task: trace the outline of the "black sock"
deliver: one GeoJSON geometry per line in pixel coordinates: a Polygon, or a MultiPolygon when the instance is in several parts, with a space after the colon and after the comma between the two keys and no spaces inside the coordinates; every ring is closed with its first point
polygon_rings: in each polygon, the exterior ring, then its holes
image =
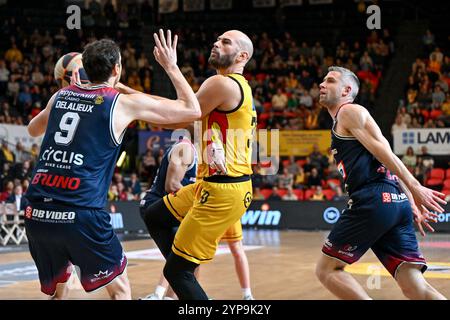
{"type": "Polygon", "coordinates": [[[195,269],[199,266],[198,264],[191,262],[177,255],[172,252],[166,259],[166,264],[164,268],[164,275],[172,288],[180,300],[208,300],[208,297],[198,282],[194,274],[195,269]]]}
{"type": "Polygon", "coordinates": [[[171,249],[174,238],[176,232],[175,228],[179,226],[180,223],[165,206],[164,201],[161,199],[146,207],[141,207],[140,210],[141,216],[145,223],[150,234],[150,235],[157,245],[164,257],[167,257],[172,251],[171,249]]]}

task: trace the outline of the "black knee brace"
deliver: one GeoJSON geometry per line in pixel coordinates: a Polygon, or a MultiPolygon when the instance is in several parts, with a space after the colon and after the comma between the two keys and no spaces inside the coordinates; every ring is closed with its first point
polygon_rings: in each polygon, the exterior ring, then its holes
{"type": "Polygon", "coordinates": [[[163,271],[165,277],[180,300],[208,300],[208,297],[198,282],[194,274],[195,269],[199,266],[198,264],[191,262],[173,253],[171,253],[166,259],[166,264],[163,271]]]}
{"type": "Polygon", "coordinates": [[[174,238],[176,232],[175,228],[179,226],[179,222],[166,207],[163,200],[161,199],[148,206],[141,207],[140,210],[141,217],[144,221],[152,239],[154,240],[165,258],[171,252],[171,248],[174,238]]]}

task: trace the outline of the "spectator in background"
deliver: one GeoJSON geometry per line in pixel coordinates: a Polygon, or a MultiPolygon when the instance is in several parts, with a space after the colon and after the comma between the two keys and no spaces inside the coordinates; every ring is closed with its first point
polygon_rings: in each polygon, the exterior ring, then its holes
{"type": "Polygon", "coordinates": [[[311,173],[308,178],[307,183],[307,184],[309,188],[313,188],[318,187],[322,185],[322,178],[319,174],[319,172],[317,168],[313,168],[311,171],[311,173]]]}
{"type": "Polygon", "coordinates": [[[433,168],[434,164],[434,159],[431,154],[428,153],[428,149],[426,146],[422,146],[421,149],[421,154],[422,164],[426,170],[426,172],[427,172],[433,168]]]}
{"type": "Polygon", "coordinates": [[[295,157],[294,156],[290,156],[290,162],[288,166],[287,167],[289,173],[293,175],[297,174],[301,166],[295,161],[295,157]]]}
{"type": "Polygon", "coordinates": [[[10,73],[9,69],[7,68],[4,60],[2,59],[0,59],[0,96],[4,96],[6,93],[8,81],[10,73]]]}
{"type": "Polygon", "coordinates": [[[311,160],[309,156],[305,158],[305,163],[303,167],[305,174],[309,175],[314,167],[314,166],[311,162],[311,160]]]}
{"type": "Polygon", "coordinates": [[[408,127],[409,129],[413,129],[422,128],[422,126],[419,122],[417,118],[418,117],[413,117],[411,123],[408,127]]]}
{"type": "Polygon", "coordinates": [[[264,196],[262,195],[259,187],[254,187],[252,199],[255,200],[265,200],[264,196]]]}
{"type": "Polygon", "coordinates": [[[22,181],[22,185],[23,193],[27,193],[26,192],[29,186],[30,182],[30,180],[28,179],[23,179],[22,181]]]}
{"type": "Polygon", "coordinates": [[[10,180],[5,182],[4,184],[3,191],[0,195],[0,202],[3,202],[7,200],[13,193],[14,188],[14,184],[13,181],[10,180]]]}
{"type": "Polygon", "coordinates": [[[295,174],[294,184],[294,188],[299,189],[303,189],[305,184],[306,184],[306,175],[302,167],[300,166],[299,165],[299,169],[296,175],[295,174]]]}
{"type": "Polygon", "coordinates": [[[403,119],[401,115],[397,115],[394,123],[391,128],[391,133],[393,136],[395,132],[399,130],[405,130],[407,129],[407,125],[403,122],[403,119]]]}
{"type": "Polygon", "coordinates": [[[446,99],[445,94],[442,90],[442,88],[438,85],[436,85],[433,93],[432,94],[432,107],[435,108],[439,109],[446,99]]]}
{"type": "Polygon", "coordinates": [[[432,34],[430,30],[427,30],[425,34],[422,39],[422,42],[425,47],[426,48],[429,53],[435,45],[435,38],[434,34],[432,34]]]}
{"type": "Polygon", "coordinates": [[[141,157],[141,159],[139,169],[139,176],[147,181],[151,183],[155,175],[157,168],[157,164],[155,156],[153,154],[151,149],[147,149],[146,153],[141,157]]]}
{"type": "Polygon", "coordinates": [[[414,169],[413,174],[416,179],[423,185],[425,184],[425,173],[422,165],[417,165],[414,169]]]}
{"type": "Polygon", "coordinates": [[[289,201],[298,201],[298,197],[297,196],[293,191],[292,187],[288,187],[290,188],[287,188],[287,192],[282,198],[282,200],[289,201]]]}
{"type": "Polygon", "coordinates": [[[6,200],[7,203],[14,203],[16,207],[17,211],[19,211],[21,210],[21,206],[23,194],[23,189],[21,185],[18,185],[14,187],[14,193],[9,196],[6,200]]]}
{"type": "Polygon", "coordinates": [[[321,169],[328,166],[328,157],[324,157],[324,156],[320,151],[318,144],[314,144],[313,146],[313,150],[309,156],[309,157],[311,161],[311,165],[319,169],[320,172],[324,171],[321,169]]]}
{"type": "Polygon", "coordinates": [[[32,170],[30,161],[28,160],[27,160],[22,163],[20,163],[15,167],[18,168],[18,169],[15,175],[15,176],[21,180],[26,179],[31,179],[32,170]]]}
{"type": "Polygon", "coordinates": [[[267,175],[263,175],[263,178],[264,188],[273,188],[273,187],[278,185],[278,175],[276,174],[269,174],[267,175]]]}
{"type": "Polygon", "coordinates": [[[23,145],[19,140],[16,145],[16,147],[14,151],[15,159],[16,162],[21,163],[31,160],[31,156],[29,152],[25,150],[24,146],[23,145]]]}
{"type": "Polygon", "coordinates": [[[8,62],[16,62],[21,63],[23,60],[23,56],[22,52],[18,49],[16,43],[12,43],[10,48],[6,51],[5,56],[5,60],[8,62]]]}
{"type": "Polygon", "coordinates": [[[322,201],[326,200],[326,198],[324,194],[321,186],[317,186],[314,193],[309,200],[314,201],[322,201]]]}
{"type": "Polygon", "coordinates": [[[286,189],[291,188],[293,187],[294,179],[293,175],[290,172],[289,174],[288,168],[284,168],[283,170],[283,174],[279,175],[278,180],[278,187],[281,189],[286,189]]]}
{"type": "Polygon", "coordinates": [[[268,198],[267,200],[276,201],[282,200],[279,194],[278,188],[275,185],[272,189],[272,193],[268,198]]]}
{"type": "Polygon", "coordinates": [[[341,186],[337,186],[334,190],[336,192],[332,199],[332,201],[344,201],[348,199],[348,196],[343,193],[341,186]]]}
{"type": "Polygon", "coordinates": [[[411,146],[407,148],[406,154],[402,157],[402,161],[409,170],[411,172],[413,172],[414,169],[417,164],[417,157],[414,153],[414,151],[412,147],[411,146]]]}
{"type": "Polygon", "coordinates": [[[288,100],[287,96],[283,92],[281,88],[279,88],[278,90],[277,88],[277,92],[272,98],[272,107],[274,111],[278,112],[282,112],[286,109],[288,100]]]}
{"type": "Polygon", "coordinates": [[[117,185],[113,184],[111,184],[108,193],[108,201],[119,201],[119,194],[118,190],[117,185]]]}
{"type": "Polygon", "coordinates": [[[7,163],[11,163],[12,165],[15,161],[15,157],[13,152],[9,149],[8,142],[5,140],[3,140],[2,143],[2,147],[0,151],[0,164],[7,163]]]}
{"type": "Polygon", "coordinates": [[[139,197],[141,193],[141,186],[136,173],[132,173],[130,177],[130,181],[129,186],[130,192],[133,197],[133,200],[139,200],[139,197]]]}
{"type": "Polygon", "coordinates": [[[118,184],[117,182],[117,188],[119,201],[125,201],[132,200],[133,198],[133,196],[127,192],[127,188],[126,188],[124,183],[123,182],[119,182],[118,184]]]}

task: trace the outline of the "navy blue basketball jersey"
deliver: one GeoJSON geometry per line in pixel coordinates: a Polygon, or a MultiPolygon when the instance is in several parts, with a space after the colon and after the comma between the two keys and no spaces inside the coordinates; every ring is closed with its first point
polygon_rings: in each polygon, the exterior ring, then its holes
{"type": "Polygon", "coordinates": [[[42,143],[38,162],[34,170],[31,182],[25,197],[32,202],[53,202],[88,208],[102,208],[106,205],[107,193],[120,149],[122,134],[118,142],[114,136],[112,119],[114,108],[119,95],[118,91],[105,85],[85,88],[72,85],[62,89],[57,93],[50,112],[47,128],[42,143]]]}
{"type": "Polygon", "coordinates": [[[189,145],[194,153],[194,159],[192,163],[188,168],[181,182],[183,186],[194,183],[196,180],[197,162],[198,164],[197,155],[195,148],[189,140],[183,139],[170,147],[165,153],[162,158],[160,166],[158,170],[155,178],[151,187],[148,192],[148,196],[154,196],[159,199],[165,196],[167,193],[165,190],[165,184],[167,172],[172,151],[176,145],[183,144],[189,145]]]}
{"type": "Polygon", "coordinates": [[[335,129],[337,122],[337,114],[332,127],[332,138],[331,147],[337,167],[344,180],[345,188],[350,195],[364,185],[374,182],[386,182],[397,186],[396,176],[390,174],[390,172],[354,137],[348,136],[342,136],[336,133],[335,129]]]}

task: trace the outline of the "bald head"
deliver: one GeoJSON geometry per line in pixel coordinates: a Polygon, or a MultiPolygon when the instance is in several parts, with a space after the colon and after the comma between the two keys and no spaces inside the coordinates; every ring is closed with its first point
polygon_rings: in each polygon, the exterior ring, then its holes
{"type": "Polygon", "coordinates": [[[228,37],[235,41],[239,44],[240,49],[248,53],[248,61],[250,60],[253,54],[253,45],[251,39],[244,33],[238,30],[231,30],[224,33],[223,36],[228,37]]]}

